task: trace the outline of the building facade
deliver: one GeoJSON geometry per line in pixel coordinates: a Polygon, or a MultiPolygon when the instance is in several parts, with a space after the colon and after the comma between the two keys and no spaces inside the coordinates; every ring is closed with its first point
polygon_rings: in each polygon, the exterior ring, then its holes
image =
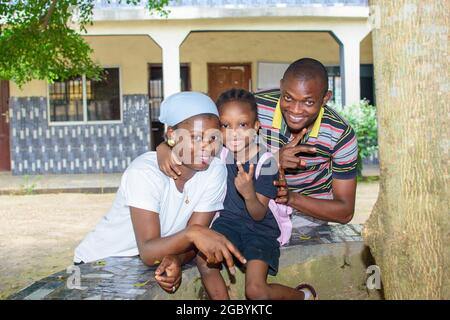
{"type": "Polygon", "coordinates": [[[168,18],[149,14],[144,5],[131,7],[117,2],[98,0],[94,12],[94,22],[83,35],[94,51],[93,58],[105,68],[106,76],[102,81],[94,81],[83,76],[64,82],[48,84],[44,81],[33,81],[20,88],[13,83],[2,82],[1,98],[2,110],[0,137],[0,169],[11,170],[14,175],[78,173],[103,173],[122,172],[136,156],[154,148],[162,139],[163,127],[158,121],[160,103],[163,97],[182,90],[204,91],[214,99],[222,91],[231,87],[242,87],[252,91],[276,87],[283,72],[289,63],[302,57],[310,57],[320,60],[328,68],[330,88],[334,91],[334,103],[349,104],[364,98],[373,99],[372,48],[368,4],[366,0],[296,0],[280,1],[258,0],[210,0],[170,1],[168,18]]]}

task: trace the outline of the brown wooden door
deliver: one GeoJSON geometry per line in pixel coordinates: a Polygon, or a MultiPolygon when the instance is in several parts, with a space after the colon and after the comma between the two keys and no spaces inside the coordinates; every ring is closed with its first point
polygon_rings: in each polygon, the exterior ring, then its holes
{"type": "Polygon", "coordinates": [[[225,91],[232,88],[240,88],[248,90],[251,90],[251,64],[224,64],[208,63],[208,94],[215,102],[220,95],[220,94],[225,91]]]}
{"type": "Polygon", "coordinates": [[[9,81],[0,80],[0,171],[8,171],[11,169],[10,164],[10,146],[9,123],[10,116],[9,111],[9,81]]]}

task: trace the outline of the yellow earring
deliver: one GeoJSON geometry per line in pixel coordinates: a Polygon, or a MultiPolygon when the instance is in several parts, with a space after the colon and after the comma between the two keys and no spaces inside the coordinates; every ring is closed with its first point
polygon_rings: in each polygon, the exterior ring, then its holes
{"type": "Polygon", "coordinates": [[[168,146],[170,147],[174,147],[175,145],[175,140],[173,138],[169,138],[167,141],[168,146]]]}

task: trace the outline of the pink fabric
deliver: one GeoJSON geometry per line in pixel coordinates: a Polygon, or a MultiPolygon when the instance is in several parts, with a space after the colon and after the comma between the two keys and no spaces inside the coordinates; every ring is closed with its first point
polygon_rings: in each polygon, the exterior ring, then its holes
{"type": "MultiPolygon", "coordinates": [[[[292,208],[288,206],[281,204],[276,203],[272,198],[269,202],[269,207],[274,216],[276,220],[281,233],[278,239],[277,239],[281,246],[282,246],[288,243],[292,233],[292,223],[290,217],[292,212],[292,208]]],[[[263,165],[269,158],[273,156],[269,151],[263,154],[258,162],[255,172],[255,178],[258,179],[263,165]]],[[[228,149],[223,147],[221,153],[220,158],[224,164],[228,153],[228,149]]],[[[219,216],[219,212],[217,212],[212,222],[219,216]]]]}
{"type": "MultiPolygon", "coordinates": [[[[282,246],[288,243],[292,233],[292,223],[290,217],[292,213],[292,208],[288,206],[276,202],[272,198],[269,202],[269,207],[274,216],[276,220],[281,233],[278,239],[277,239],[281,246],[282,246]]],[[[265,152],[267,153],[263,154],[258,162],[255,172],[256,179],[258,179],[262,166],[269,158],[273,156],[270,152],[265,152]]]]}

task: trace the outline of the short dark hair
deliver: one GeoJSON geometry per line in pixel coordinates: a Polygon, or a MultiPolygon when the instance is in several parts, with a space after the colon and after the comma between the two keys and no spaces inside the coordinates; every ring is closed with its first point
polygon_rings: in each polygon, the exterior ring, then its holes
{"type": "Polygon", "coordinates": [[[219,109],[225,104],[229,102],[235,101],[239,102],[246,103],[250,106],[251,110],[254,114],[256,121],[258,116],[258,110],[255,96],[250,92],[244,89],[233,88],[222,93],[219,97],[216,102],[217,108],[219,109]]]}
{"type": "Polygon", "coordinates": [[[298,60],[291,63],[283,75],[283,79],[286,79],[290,76],[303,81],[306,81],[314,79],[318,79],[321,81],[324,88],[323,94],[325,95],[328,90],[328,73],[324,65],[320,61],[310,58],[302,58],[298,60]]]}

